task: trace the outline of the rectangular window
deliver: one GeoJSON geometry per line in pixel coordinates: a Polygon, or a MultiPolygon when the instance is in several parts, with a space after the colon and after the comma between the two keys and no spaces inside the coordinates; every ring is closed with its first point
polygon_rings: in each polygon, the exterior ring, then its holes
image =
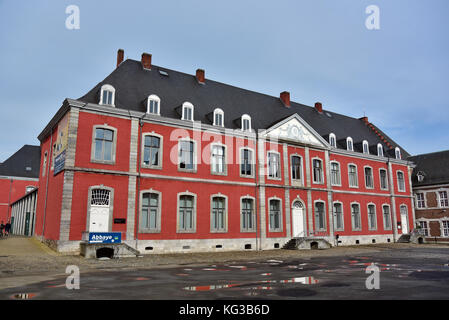
{"type": "Polygon", "coordinates": [[[417,207],[420,208],[425,208],[425,204],[424,193],[417,193],[416,196],[417,207]]]}
{"type": "Polygon", "coordinates": [[[158,222],[159,202],[159,195],[155,193],[144,193],[142,197],[142,217],[141,224],[143,229],[152,230],[158,230],[158,225],[157,220],[158,222]]]}
{"type": "Polygon", "coordinates": [[[280,178],[280,157],[278,153],[270,152],[268,154],[268,174],[270,178],[280,178]]]}
{"type": "Polygon", "coordinates": [[[215,113],[215,119],[214,119],[216,127],[217,126],[223,126],[223,115],[220,113],[215,113]]]}
{"type": "Polygon", "coordinates": [[[377,228],[377,223],[376,214],[375,205],[368,205],[368,217],[369,229],[372,230],[376,230],[377,228]]]}
{"type": "Polygon", "coordinates": [[[148,135],[144,137],[144,161],[143,161],[145,165],[159,167],[160,165],[160,138],[154,136],[150,136],[148,135]]]}
{"type": "Polygon", "coordinates": [[[280,227],[281,213],[281,204],[280,200],[270,200],[269,207],[270,208],[269,215],[269,229],[273,231],[274,230],[278,230],[282,227],[280,227]]]}
{"type": "Polygon", "coordinates": [[[334,185],[341,185],[340,176],[340,166],[339,164],[335,162],[331,162],[331,184],[334,185]]]}
{"type": "Polygon", "coordinates": [[[112,105],[112,99],[113,93],[112,91],[104,90],[103,91],[102,104],[111,105],[112,105]]]}
{"type": "Polygon", "coordinates": [[[301,180],[301,157],[297,156],[293,156],[291,157],[291,161],[292,179],[295,180],[301,180]]]}
{"type": "Polygon", "coordinates": [[[372,169],[373,168],[365,167],[364,172],[365,170],[365,184],[366,188],[372,188],[374,187],[373,178],[373,174],[372,169]]]}
{"type": "Polygon", "coordinates": [[[449,221],[442,221],[443,232],[443,236],[445,237],[449,237],[449,221]]]}
{"type": "Polygon", "coordinates": [[[313,182],[319,184],[323,183],[323,177],[322,173],[323,173],[322,161],[318,159],[313,159],[312,163],[313,165],[313,182]]]}
{"type": "Polygon", "coordinates": [[[212,147],[211,158],[211,165],[212,173],[220,174],[224,174],[226,173],[225,166],[226,168],[225,159],[225,148],[226,147],[222,146],[213,145],[212,147]]]}
{"type": "Polygon", "coordinates": [[[388,206],[383,206],[383,213],[384,229],[387,230],[391,230],[391,224],[390,207],[388,206]]]}
{"type": "Polygon", "coordinates": [[[440,191],[438,192],[439,196],[439,201],[440,207],[448,207],[449,205],[447,191],[440,191]]]}
{"type": "Polygon", "coordinates": [[[342,204],[340,203],[334,203],[333,209],[334,213],[334,219],[335,229],[339,231],[343,231],[344,230],[343,217],[342,204]]]}
{"type": "Polygon", "coordinates": [[[252,176],[252,160],[253,156],[252,155],[252,151],[248,149],[241,149],[241,163],[240,165],[241,175],[248,176],[252,176]]]}
{"type": "Polygon", "coordinates": [[[188,107],[184,107],[183,110],[183,120],[192,120],[192,108],[188,107]]]}
{"type": "Polygon", "coordinates": [[[241,228],[243,232],[254,231],[254,203],[252,199],[242,199],[241,208],[241,228]]]}
{"type": "Polygon", "coordinates": [[[211,217],[212,231],[225,231],[226,229],[226,199],[222,197],[214,197],[212,200],[212,215],[211,217]]]}
{"type": "Polygon", "coordinates": [[[113,161],[113,139],[114,133],[112,130],[101,128],[95,128],[95,148],[94,159],[101,161],[113,161]]]}
{"type": "Polygon", "coordinates": [[[404,176],[403,172],[399,171],[397,173],[398,186],[398,190],[404,192],[405,190],[405,185],[404,176]]]}
{"type": "Polygon", "coordinates": [[[348,167],[349,185],[351,187],[358,187],[358,186],[357,167],[354,165],[349,165],[348,167]]]}
{"type": "Polygon", "coordinates": [[[361,221],[360,212],[360,208],[358,204],[352,204],[351,207],[352,225],[353,230],[361,230],[361,221]]]}
{"type": "Polygon", "coordinates": [[[322,202],[316,202],[315,205],[315,228],[318,230],[322,231],[326,230],[325,211],[325,204],[322,202]]]}
{"type": "Polygon", "coordinates": [[[243,119],[242,126],[243,131],[249,131],[250,129],[250,120],[248,119],[243,119]]]}
{"type": "Polygon", "coordinates": [[[149,113],[154,114],[159,114],[159,102],[155,100],[150,100],[149,103],[149,113]]]}
{"type": "Polygon", "coordinates": [[[180,141],[179,144],[180,151],[179,168],[182,169],[189,170],[193,170],[195,169],[194,162],[194,142],[190,141],[180,141]]]}
{"type": "Polygon", "coordinates": [[[421,231],[421,235],[428,236],[429,236],[429,232],[428,225],[427,221],[420,221],[419,224],[420,222],[421,231]]]}
{"type": "Polygon", "coordinates": [[[192,196],[186,195],[182,195],[179,199],[179,212],[178,216],[179,222],[179,231],[193,231],[194,225],[193,218],[194,220],[194,197],[192,196]]]}
{"type": "Polygon", "coordinates": [[[380,169],[380,185],[381,189],[388,189],[387,172],[386,170],[382,169],[380,169]]]}
{"type": "Polygon", "coordinates": [[[44,157],[42,169],[42,176],[44,177],[46,174],[47,158],[48,155],[47,152],[45,152],[44,157]]]}

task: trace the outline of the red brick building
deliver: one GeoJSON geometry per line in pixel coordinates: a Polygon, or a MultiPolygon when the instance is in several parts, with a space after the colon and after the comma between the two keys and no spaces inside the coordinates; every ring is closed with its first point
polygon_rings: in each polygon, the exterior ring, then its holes
{"type": "MultiPolygon", "coordinates": [[[[38,186],[40,162],[40,146],[24,145],[24,146],[2,163],[0,165],[0,221],[6,222],[11,220],[11,214],[10,205],[27,193],[30,192],[38,186]]],[[[12,221],[14,224],[14,219],[12,221]]]]}
{"type": "Polygon", "coordinates": [[[320,102],[311,107],[290,101],[290,94],[284,91],[277,98],[206,79],[204,70],[198,69],[195,76],[153,65],[149,54],[143,54],[141,61],[123,60],[123,50],[118,51],[117,68],[84,96],[76,100],[67,99],[39,136],[41,143],[41,172],[37,205],[36,234],[61,251],[77,251],[84,231],[107,231],[122,232],[124,241],[144,253],[264,249],[280,248],[293,238],[319,238],[335,244],[337,234],[342,244],[393,242],[403,233],[410,232],[414,225],[414,216],[410,176],[412,164],[404,159],[410,155],[366,118],[357,119],[324,110],[320,102]]]}
{"type": "Polygon", "coordinates": [[[449,151],[443,151],[432,153],[419,155],[408,158],[416,164],[412,177],[413,191],[415,199],[416,220],[422,234],[427,242],[449,242],[449,236],[449,151]]]}

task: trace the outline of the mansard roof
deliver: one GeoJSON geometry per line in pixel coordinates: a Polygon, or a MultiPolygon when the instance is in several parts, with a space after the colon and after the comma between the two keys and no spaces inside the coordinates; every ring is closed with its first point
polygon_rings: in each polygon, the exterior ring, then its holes
{"type": "Polygon", "coordinates": [[[414,162],[416,166],[413,171],[412,176],[412,183],[414,187],[420,186],[424,186],[449,183],[449,150],[419,155],[408,157],[407,160],[414,162]],[[422,173],[424,177],[423,181],[419,182],[417,178],[418,173],[422,173]]]}
{"type": "MultiPolygon", "coordinates": [[[[194,75],[184,73],[153,65],[150,70],[143,68],[141,62],[129,59],[121,63],[114,71],[78,100],[83,102],[99,104],[101,85],[110,84],[115,88],[115,107],[142,112],[146,112],[146,98],[152,94],[156,94],[161,100],[160,115],[169,118],[180,119],[179,114],[175,109],[187,101],[194,105],[194,119],[211,125],[209,114],[216,108],[221,108],[224,112],[225,128],[237,129],[237,120],[244,114],[251,115],[252,129],[267,129],[272,125],[296,113],[323,137],[333,132],[339,140],[350,136],[355,143],[367,140],[370,146],[380,143],[384,146],[385,151],[393,150],[392,153],[385,152],[386,156],[394,157],[394,148],[398,146],[393,140],[384,135],[388,140],[383,139],[372,129],[377,127],[371,126],[359,119],[350,117],[326,110],[320,113],[313,107],[291,101],[291,107],[287,108],[279,98],[206,79],[204,84],[198,82],[194,75]],[[390,146],[386,145],[387,140],[390,146]]],[[[399,146],[404,160],[409,154],[399,146]]]]}
{"type": "Polygon", "coordinates": [[[0,165],[0,176],[11,176],[16,177],[35,178],[39,178],[40,164],[40,146],[25,145],[10,157],[2,163],[0,165]]]}

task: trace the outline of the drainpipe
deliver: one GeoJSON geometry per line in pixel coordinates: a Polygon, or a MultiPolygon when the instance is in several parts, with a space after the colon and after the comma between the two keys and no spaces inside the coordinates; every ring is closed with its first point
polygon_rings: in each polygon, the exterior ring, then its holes
{"type": "MultiPolygon", "coordinates": [[[[393,204],[395,207],[396,203],[391,202],[390,213],[390,222],[392,227],[393,237],[393,243],[396,243],[396,237],[395,235],[396,233],[394,228],[397,228],[397,225],[394,225],[393,213],[393,211],[396,216],[396,208],[393,208],[393,204]]],[[[391,167],[390,162],[390,158],[388,158],[388,173],[389,171],[388,178],[392,181],[388,184],[390,185],[390,190],[391,198],[393,201],[394,195],[394,190],[393,175],[390,169],[391,167]]]]}
{"type": "Polygon", "coordinates": [[[143,118],[144,118],[146,114],[144,113],[142,117],[139,118],[138,136],[137,153],[138,176],[137,177],[137,197],[135,213],[137,212],[136,222],[135,229],[136,234],[135,243],[135,249],[138,250],[138,235],[139,231],[140,205],[140,195],[141,173],[141,165],[140,161],[141,153],[140,154],[141,146],[141,139],[143,123],[143,118]]]}
{"type": "Polygon", "coordinates": [[[46,165],[48,169],[44,168],[47,172],[46,177],[45,199],[44,204],[44,210],[43,225],[41,242],[43,242],[44,238],[45,226],[46,219],[47,205],[48,191],[48,187],[50,168],[50,164],[49,166],[52,156],[52,144],[53,130],[53,126],[51,129],[50,147],[49,151],[49,155],[47,158],[47,163],[44,165],[46,165]]]}
{"type": "Polygon", "coordinates": [[[258,227],[258,201],[259,197],[258,197],[260,190],[258,190],[258,176],[259,172],[258,159],[258,133],[256,130],[255,149],[255,158],[254,156],[255,162],[254,168],[255,172],[254,171],[255,179],[255,204],[256,224],[256,251],[261,250],[259,246],[259,241],[258,232],[260,232],[259,228],[258,227]]]}

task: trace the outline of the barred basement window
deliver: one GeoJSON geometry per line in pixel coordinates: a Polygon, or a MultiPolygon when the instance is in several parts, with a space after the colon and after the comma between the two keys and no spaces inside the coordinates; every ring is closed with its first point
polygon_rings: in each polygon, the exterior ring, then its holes
{"type": "Polygon", "coordinates": [[[91,205],[109,206],[110,198],[110,191],[106,189],[92,189],[91,194],[91,205]]]}

